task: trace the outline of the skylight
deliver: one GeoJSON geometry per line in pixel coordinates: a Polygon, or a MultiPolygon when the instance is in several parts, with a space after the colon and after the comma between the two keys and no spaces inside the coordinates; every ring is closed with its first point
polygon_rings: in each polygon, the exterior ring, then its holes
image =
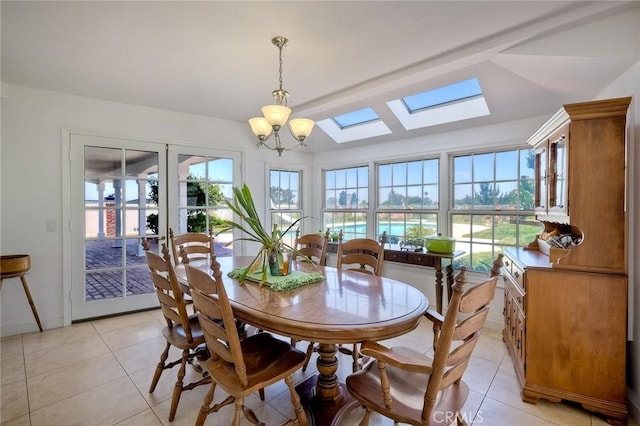
{"type": "Polygon", "coordinates": [[[367,123],[374,121],[379,120],[379,117],[371,107],[367,107],[359,110],[353,111],[348,113],[333,117],[333,118],[340,128],[343,129],[350,127],[367,123]]]}
{"type": "Polygon", "coordinates": [[[490,113],[477,78],[473,78],[462,81],[388,102],[387,104],[406,130],[411,130],[479,117],[489,115],[490,113]]]}
{"type": "Polygon", "coordinates": [[[362,109],[354,111],[323,120],[318,121],[316,124],[337,143],[343,143],[385,135],[392,132],[385,123],[381,120],[372,107],[367,107],[362,109]]]}
{"type": "Polygon", "coordinates": [[[406,106],[410,113],[445,104],[463,100],[482,95],[482,91],[477,78],[473,78],[467,80],[445,86],[402,98],[406,106]]]}

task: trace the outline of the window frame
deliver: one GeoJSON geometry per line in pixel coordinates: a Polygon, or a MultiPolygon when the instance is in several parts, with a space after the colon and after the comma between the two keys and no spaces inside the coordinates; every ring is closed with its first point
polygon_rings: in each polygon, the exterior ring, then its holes
{"type": "MultiPolygon", "coordinates": [[[[385,225],[381,225],[381,216],[388,214],[403,215],[404,228],[402,237],[394,234],[387,233],[388,248],[399,250],[410,244],[416,247],[425,245],[424,236],[440,233],[441,219],[440,211],[443,205],[441,201],[442,187],[442,176],[441,159],[439,155],[434,154],[429,156],[378,161],[374,163],[375,169],[375,202],[373,213],[375,225],[374,229],[375,233],[374,238],[381,239],[380,229],[385,225]],[[409,196],[409,188],[413,186],[419,186],[423,187],[436,185],[436,196],[437,200],[435,206],[409,207],[407,200],[409,196]],[[431,233],[420,230],[416,238],[407,239],[407,218],[412,215],[419,215],[420,228],[424,222],[423,215],[435,215],[435,229],[431,233]],[[404,187],[405,198],[403,207],[394,206],[387,208],[382,207],[381,188],[387,188],[391,191],[400,187],[404,187]],[[421,162],[422,177],[417,185],[410,182],[409,163],[421,162]],[[435,181],[425,181],[424,163],[436,161],[436,169],[435,181]],[[404,175],[405,180],[404,184],[394,184],[394,175],[393,166],[402,164],[405,168],[404,175]],[[381,169],[384,165],[392,167],[389,185],[381,186],[381,169]]],[[[389,220],[389,231],[393,221],[389,220]]]]}
{"type": "Polygon", "coordinates": [[[448,181],[446,210],[448,235],[457,239],[456,249],[465,251],[464,257],[454,260],[454,267],[466,266],[470,270],[477,272],[486,272],[490,269],[492,260],[506,248],[517,248],[526,246],[535,239],[527,240],[525,236],[532,232],[533,228],[524,229],[525,224],[534,227],[541,231],[543,226],[536,221],[532,198],[530,208],[504,209],[496,204],[495,193],[496,183],[515,181],[518,194],[517,200],[519,204],[522,200],[522,181],[531,183],[531,198],[533,194],[533,183],[535,178],[533,164],[531,163],[530,171],[527,178],[523,178],[522,170],[523,162],[522,152],[528,151],[529,158],[533,159],[533,148],[527,145],[480,149],[471,151],[452,152],[448,153],[447,171],[449,176],[448,181]],[[471,185],[473,197],[473,188],[474,184],[487,181],[483,180],[474,180],[473,173],[473,156],[492,154],[493,158],[492,180],[494,196],[493,208],[457,208],[455,186],[463,181],[456,181],[455,158],[471,156],[472,179],[467,183],[471,185]],[[484,223],[491,231],[491,242],[480,241],[482,237],[476,237],[475,242],[471,231],[469,239],[462,239],[454,229],[457,224],[456,217],[469,217],[470,231],[474,219],[482,217],[484,223]],[[498,179],[496,172],[497,168],[496,155],[516,151],[518,166],[514,180],[504,179],[498,179]],[[496,235],[496,226],[506,221],[509,217],[518,219],[515,223],[510,219],[510,223],[515,226],[515,235],[513,243],[502,243],[496,235]],[[484,261],[476,252],[474,257],[474,247],[491,245],[490,257],[484,261]]]}
{"type": "MultiPolygon", "coordinates": [[[[267,183],[266,202],[268,206],[268,210],[270,229],[273,229],[273,225],[277,225],[282,232],[286,231],[282,219],[283,215],[291,214],[293,219],[304,218],[303,199],[303,171],[296,168],[272,166],[268,168],[266,181],[267,183]],[[282,173],[297,174],[297,207],[293,208],[283,208],[282,205],[278,205],[278,208],[274,208],[271,195],[272,187],[272,173],[278,173],[280,177],[278,184],[281,184],[282,173]],[[280,219],[276,224],[273,217],[279,217],[280,219]]],[[[300,220],[290,231],[288,236],[284,237],[283,241],[291,246],[295,243],[295,233],[297,229],[300,229],[301,234],[304,233],[303,226],[304,220],[300,220]]],[[[292,189],[290,184],[288,189],[292,189]]]]}
{"type": "MultiPolygon", "coordinates": [[[[343,232],[345,241],[354,237],[368,237],[372,225],[370,211],[372,204],[372,192],[370,182],[371,182],[372,166],[368,163],[365,164],[359,163],[354,165],[332,168],[323,168],[321,171],[322,193],[321,210],[321,221],[322,229],[329,230],[331,239],[335,242],[338,238],[339,231],[343,232]],[[327,207],[327,193],[328,189],[327,182],[327,173],[332,172],[343,171],[347,174],[349,170],[354,170],[356,175],[357,182],[355,187],[357,191],[366,191],[367,197],[367,207],[347,208],[327,207]],[[354,228],[353,232],[345,231],[346,223],[346,214],[354,214],[354,219],[351,224],[354,228]],[[361,186],[359,180],[360,173],[358,169],[366,168],[366,186],[361,186]],[[364,216],[365,232],[356,232],[356,227],[359,223],[358,218],[364,216]],[[338,227],[335,220],[337,215],[343,215],[342,221],[342,226],[338,227]],[[327,216],[332,215],[331,225],[328,225],[327,216]]],[[[336,186],[334,188],[336,192],[340,189],[345,191],[351,187],[346,186],[342,187],[336,186]]],[[[345,184],[347,178],[345,175],[345,184]]]]}

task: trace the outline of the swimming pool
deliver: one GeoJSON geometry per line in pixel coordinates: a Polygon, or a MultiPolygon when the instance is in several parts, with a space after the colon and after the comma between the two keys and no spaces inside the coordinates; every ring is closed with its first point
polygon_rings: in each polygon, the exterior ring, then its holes
{"type": "MultiPolygon", "coordinates": [[[[437,228],[435,224],[424,223],[420,224],[419,222],[413,223],[407,222],[406,224],[402,222],[394,223],[390,223],[378,224],[378,235],[381,235],[385,230],[388,236],[404,237],[405,233],[405,230],[414,227],[421,226],[428,229],[432,229],[434,233],[437,232],[437,228]]],[[[366,235],[366,224],[362,223],[343,226],[338,226],[334,228],[329,228],[331,233],[336,233],[342,230],[344,234],[348,234],[361,236],[366,235]]]]}

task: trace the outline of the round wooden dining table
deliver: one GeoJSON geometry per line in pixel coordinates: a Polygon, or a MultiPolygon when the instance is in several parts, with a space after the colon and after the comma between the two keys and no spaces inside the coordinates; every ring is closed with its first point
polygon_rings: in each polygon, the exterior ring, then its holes
{"type": "MultiPolygon", "coordinates": [[[[351,344],[369,340],[379,341],[402,335],[416,328],[429,303],[428,299],[421,291],[406,283],[353,271],[342,271],[335,268],[314,265],[304,262],[292,262],[292,270],[322,273],[325,280],[286,291],[274,291],[267,285],[246,281],[242,284],[226,275],[232,270],[249,264],[254,257],[235,256],[231,257],[218,257],[225,287],[236,318],[257,328],[299,340],[319,342],[317,365],[318,375],[309,383],[297,387],[303,402],[312,403],[311,414],[315,416],[315,424],[328,424],[349,398],[337,377],[338,361],[338,344],[351,344]]],[[[190,265],[211,273],[211,260],[192,261],[190,265]]],[[[183,265],[178,265],[175,269],[179,281],[188,285],[183,265]]]]}

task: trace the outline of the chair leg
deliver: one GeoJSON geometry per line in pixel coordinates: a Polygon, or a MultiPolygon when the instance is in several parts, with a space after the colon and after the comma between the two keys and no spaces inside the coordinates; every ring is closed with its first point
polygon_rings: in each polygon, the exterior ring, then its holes
{"type": "Polygon", "coordinates": [[[174,420],[178,405],[180,400],[181,394],[183,387],[183,379],[185,375],[186,365],[189,358],[190,352],[187,348],[182,353],[182,361],[179,368],[177,376],[177,380],[175,384],[172,399],[169,417],[169,421],[171,422],[174,420]]]}
{"type": "Polygon", "coordinates": [[[204,400],[197,417],[195,425],[198,426],[203,426],[210,409],[210,406],[213,400],[214,395],[216,386],[216,382],[212,381],[209,391],[205,394],[204,400]]]}
{"type": "Polygon", "coordinates": [[[456,413],[456,417],[457,423],[458,426],[467,426],[467,424],[460,412],[456,413]]]}
{"type": "Polygon", "coordinates": [[[308,422],[306,414],[301,404],[300,398],[294,387],[292,377],[287,375],[284,380],[290,392],[292,405],[293,405],[296,417],[298,421],[298,426],[307,426],[308,422]]]}
{"type": "Polygon", "coordinates": [[[262,401],[266,400],[265,399],[265,393],[264,388],[262,388],[258,391],[261,402],[262,401]]]}
{"type": "Polygon", "coordinates": [[[302,367],[302,372],[305,372],[309,364],[312,355],[315,349],[315,344],[314,342],[310,342],[307,348],[306,352],[306,356],[304,365],[302,367]]]}
{"type": "Polygon", "coordinates": [[[232,426],[240,426],[240,419],[244,404],[244,399],[242,398],[236,398],[235,402],[234,417],[232,421],[232,426]]]}
{"type": "Polygon", "coordinates": [[[168,357],[168,355],[171,344],[167,342],[164,350],[161,355],[160,360],[156,367],[152,381],[150,386],[149,393],[153,393],[159,380],[162,373],[165,368],[165,363],[168,357]]]}
{"type": "Polygon", "coordinates": [[[365,413],[362,419],[359,424],[359,426],[368,426],[371,413],[371,411],[370,409],[365,407],[365,413]]]}
{"type": "Polygon", "coordinates": [[[357,344],[353,344],[352,357],[353,359],[352,370],[354,373],[360,370],[361,366],[360,365],[360,355],[359,351],[358,346],[357,344]]]}

